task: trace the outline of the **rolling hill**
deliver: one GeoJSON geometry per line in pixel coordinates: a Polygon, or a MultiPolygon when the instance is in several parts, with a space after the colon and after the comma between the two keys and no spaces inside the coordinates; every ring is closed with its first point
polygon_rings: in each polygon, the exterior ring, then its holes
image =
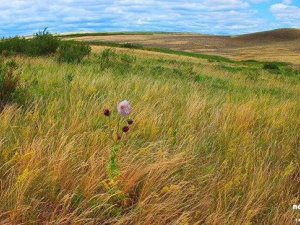
{"type": "Polygon", "coordinates": [[[295,64],[300,64],[300,29],[278,29],[269,31],[248,34],[236,36],[205,35],[201,34],[185,33],[112,33],[97,33],[87,34],[67,35],[63,37],[66,38],[84,41],[101,42],[126,43],[143,45],[148,47],[161,48],[208,54],[227,57],[236,60],[249,60],[272,61],[276,61],[289,62],[295,64]]]}

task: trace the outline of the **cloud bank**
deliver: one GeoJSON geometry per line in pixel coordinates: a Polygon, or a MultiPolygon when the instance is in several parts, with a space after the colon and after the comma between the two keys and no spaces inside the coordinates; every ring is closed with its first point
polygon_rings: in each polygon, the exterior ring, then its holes
{"type": "Polygon", "coordinates": [[[300,8],[289,0],[280,1],[264,0],[164,0],[99,0],[14,0],[0,0],[0,36],[28,35],[48,27],[52,33],[86,31],[175,31],[217,34],[239,34],[275,28],[285,26],[299,26],[299,22],[300,8]],[[269,12],[271,16],[265,18],[265,12],[269,12]]]}
{"type": "Polygon", "coordinates": [[[270,7],[270,10],[274,15],[275,16],[277,21],[278,21],[285,26],[289,26],[299,28],[300,26],[300,7],[293,6],[285,4],[275,4],[270,7]]]}

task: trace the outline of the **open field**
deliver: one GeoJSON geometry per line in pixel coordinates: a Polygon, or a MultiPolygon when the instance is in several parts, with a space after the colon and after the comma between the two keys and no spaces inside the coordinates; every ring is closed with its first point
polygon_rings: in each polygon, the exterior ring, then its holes
{"type": "Polygon", "coordinates": [[[197,53],[202,53],[227,57],[236,60],[248,60],[271,61],[289,62],[295,64],[300,64],[300,31],[296,29],[281,29],[272,31],[236,36],[226,36],[206,35],[183,33],[137,33],[129,34],[131,33],[114,34],[106,33],[99,36],[95,34],[90,35],[86,34],[79,34],[67,37],[76,40],[102,42],[129,43],[138,44],[149,47],[164,48],[176,50],[189,51],[197,53]]]}
{"type": "MultiPolygon", "coordinates": [[[[202,58],[129,48],[108,48],[104,46],[93,46],[91,55],[78,64],[59,63],[55,55],[44,57],[15,56],[21,86],[26,87],[26,101],[23,105],[7,104],[0,113],[0,224],[65,224],[142,225],[253,224],[295,224],[295,219],[300,217],[300,211],[292,210],[293,204],[299,204],[300,166],[300,71],[297,66],[279,63],[268,64],[256,61],[238,62],[216,57],[202,58]],[[127,124],[126,119],[117,113],[117,104],[124,99],[131,101],[133,123],[126,134],[119,129],[127,124]],[[103,109],[110,109],[110,116],[103,115],[103,109]],[[118,134],[123,134],[121,140],[117,140],[118,134]]],[[[3,61],[9,60],[1,55],[3,61]]]]}

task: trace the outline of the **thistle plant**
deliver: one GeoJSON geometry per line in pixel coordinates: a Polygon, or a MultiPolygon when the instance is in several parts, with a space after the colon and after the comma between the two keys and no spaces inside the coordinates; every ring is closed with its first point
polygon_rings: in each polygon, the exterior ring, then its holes
{"type": "MultiPolygon", "coordinates": [[[[112,133],[112,138],[114,142],[114,146],[112,149],[109,162],[107,168],[109,179],[112,181],[117,178],[120,174],[120,172],[118,166],[118,157],[120,149],[120,144],[122,140],[122,137],[130,130],[130,126],[133,124],[133,120],[129,117],[129,115],[131,111],[131,106],[129,101],[127,100],[122,100],[117,106],[117,110],[120,115],[115,129],[113,133],[117,132],[117,136],[115,138],[112,133]]],[[[104,116],[110,117],[111,113],[109,109],[104,109],[103,112],[104,116]]]]}

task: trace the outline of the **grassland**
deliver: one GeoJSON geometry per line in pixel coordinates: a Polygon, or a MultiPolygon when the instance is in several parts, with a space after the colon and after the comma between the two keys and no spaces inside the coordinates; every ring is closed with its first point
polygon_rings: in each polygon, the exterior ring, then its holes
{"type": "Polygon", "coordinates": [[[225,61],[131,49],[116,48],[108,52],[107,61],[103,57],[104,46],[94,46],[92,55],[79,64],[59,63],[52,57],[17,57],[16,62],[20,65],[19,72],[22,82],[28,89],[28,100],[24,106],[7,105],[0,115],[0,224],[223,224],[293,224],[299,214],[291,209],[293,204],[299,204],[300,110],[300,71],[288,64],[277,64],[280,70],[262,70],[263,64],[255,61],[245,62],[225,61]],[[130,100],[133,109],[131,115],[134,121],[127,135],[122,138],[119,155],[119,166],[120,176],[112,180],[108,175],[107,170],[116,135],[115,126],[118,120],[116,110],[117,103],[124,99],[130,100]],[[112,115],[106,118],[102,113],[104,108],[110,108],[112,115]]]}
{"type": "Polygon", "coordinates": [[[275,61],[288,62],[300,65],[300,56],[299,52],[300,46],[300,29],[279,29],[270,31],[249,34],[236,36],[230,36],[210,35],[187,33],[152,33],[148,32],[134,33],[127,32],[119,33],[96,33],[74,34],[62,36],[63,37],[77,40],[93,42],[112,43],[118,43],[122,44],[129,43],[135,45],[140,45],[152,48],[167,49],[206,54],[220,56],[229,58],[233,60],[248,60],[271,61],[275,61]]]}

